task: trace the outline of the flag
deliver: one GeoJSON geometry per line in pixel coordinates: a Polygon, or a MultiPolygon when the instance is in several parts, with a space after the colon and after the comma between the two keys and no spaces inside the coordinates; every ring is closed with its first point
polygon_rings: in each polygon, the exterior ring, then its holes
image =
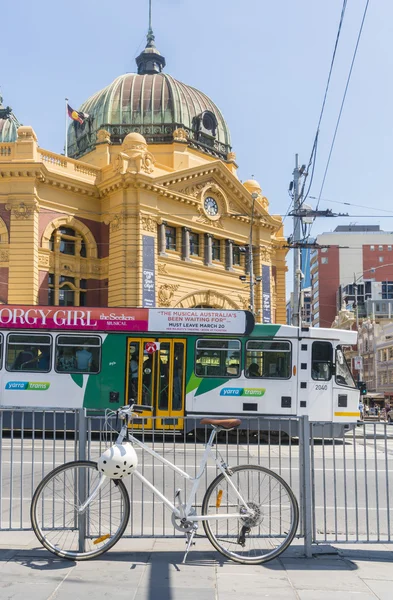
{"type": "Polygon", "coordinates": [[[85,113],[77,111],[73,109],[67,104],[67,107],[68,115],[72,120],[77,121],[81,124],[83,124],[85,120],[89,117],[89,115],[85,113]]]}

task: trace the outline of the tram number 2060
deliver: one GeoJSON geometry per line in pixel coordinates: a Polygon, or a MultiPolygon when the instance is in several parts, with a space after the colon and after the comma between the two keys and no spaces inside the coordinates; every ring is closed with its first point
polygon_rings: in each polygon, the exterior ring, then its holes
{"type": "Polygon", "coordinates": [[[315,389],[316,390],[322,390],[326,391],[328,388],[327,384],[316,384],[315,389]]]}

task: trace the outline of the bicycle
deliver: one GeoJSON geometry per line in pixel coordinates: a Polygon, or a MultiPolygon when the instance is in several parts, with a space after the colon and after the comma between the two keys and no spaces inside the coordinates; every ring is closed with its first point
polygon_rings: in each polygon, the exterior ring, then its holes
{"type": "Polygon", "coordinates": [[[221,431],[229,431],[241,425],[240,419],[202,419],[201,424],[213,427],[204,451],[196,478],[191,476],[133,436],[129,430],[129,419],[152,407],[137,405],[130,405],[110,414],[116,414],[124,421],[115,443],[95,462],[86,460],[69,462],[54,469],[39,484],[32,498],[31,521],[34,532],[43,546],[56,555],[71,560],[85,560],[97,557],[113,547],[124,533],[130,517],[130,500],[122,478],[130,473],[147,487],[172,511],[172,524],[186,535],[185,561],[201,521],[207,537],[216,550],[233,561],[245,564],[260,564],[276,558],[290,545],[297,531],[299,516],[298,504],[290,487],[279,475],[260,465],[243,465],[230,468],[220,455],[214,458],[219,473],[206,489],[199,516],[194,506],[197,491],[217,434],[221,431]],[[165,465],[193,484],[186,503],[181,501],[181,490],[176,491],[173,503],[137,470],[130,447],[136,458],[135,445],[143,449],[165,465]],[[122,454],[131,458],[126,460],[114,459],[115,468],[110,477],[104,474],[108,455],[117,457],[122,454]]]}

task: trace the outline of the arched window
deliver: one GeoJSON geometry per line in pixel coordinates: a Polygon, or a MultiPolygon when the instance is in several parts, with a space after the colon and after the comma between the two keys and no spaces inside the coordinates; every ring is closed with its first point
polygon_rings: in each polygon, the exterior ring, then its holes
{"type": "Polygon", "coordinates": [[[87,284],[86,279],[82,279],[75,274],[80,273],[80,258],[86,258],[86,243],[82,235],[72,228],[64,226],[60,226],[52,232],[49,242],[49,248],[54,254],[54,272],[49,272],[48,279],[48,305],[61,306],[86,306],[86,294],[87,284]],[[70,258],[68,265],[64,264],[65,255],[70,258]]]}
{"type": "Polygon", "coordinates": [[[86,245],[84,240],[74,229],[67,227],[61,227],[53,231],[49,243],[50,250],[55,251],[56,241],[58,239],[59,248],[59,252],[63,254],[75,255],[79,247],[79,256],[86,257],[86,245]],[[80,248],[78,242],[81,241],[80,248]]]}

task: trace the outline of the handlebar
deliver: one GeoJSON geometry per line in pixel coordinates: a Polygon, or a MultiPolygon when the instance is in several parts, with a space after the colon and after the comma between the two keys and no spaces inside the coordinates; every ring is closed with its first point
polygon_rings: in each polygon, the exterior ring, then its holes
{"type": "Polygon", "coordinates": [[[140,413],[147,411],[152,412],[153,410],[153,408],[151,406],[147,405],[134,405],[132,410],[135,412],[140,413]]]}
{"type": "Polygon", "coordinates": [[[153,410],[152,406],[146,405],[141,405],[132,403],[132,404],[124,406],[117,411],[120,416],[124,416],[124,417],[132,415],[134,413],[140,414],[146,411],[152,412],[153,410]]]}

